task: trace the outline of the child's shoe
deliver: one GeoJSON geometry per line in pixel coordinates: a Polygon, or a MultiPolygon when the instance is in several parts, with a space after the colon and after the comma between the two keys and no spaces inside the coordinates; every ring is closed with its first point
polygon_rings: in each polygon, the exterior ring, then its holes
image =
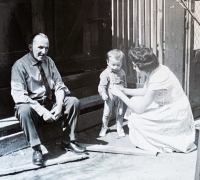
{"type": "Polygon", "coordinates": [[[100,137],[102,137],[106,136],[106,134],[109,129],[107,126],[102,126],[101,130],[99,134],[100,137]]]}
{"type": "Polygon", "coordinates": [[[119,137],[125,137],[125,135],[124,131],[122,127],[117,127],[118,138],[119,137]]]}

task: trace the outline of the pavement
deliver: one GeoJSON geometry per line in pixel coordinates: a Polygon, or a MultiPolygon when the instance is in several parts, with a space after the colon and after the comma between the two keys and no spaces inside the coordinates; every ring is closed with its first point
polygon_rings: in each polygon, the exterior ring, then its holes
{"type": "MultiPolygon", "coordinates": [[[[148,154],[144,155],[131,155],[100,152],[88,152],[89,155],[86,158],[75,160],[68,162],[59,162],[55,164],[37,169],[30,169],[26,168],[22,171],[0,176],[0,180],[47,180],[91,180],[117,180],[115,179],[124,180],[194,180],[196,161],[197,150],[187,154],[179,153],[168,154],[170,153],[159,153],[157,156],[148,154]]],[[[79,133],[79,142],[83,143],[107,145],[111,146],[129,148],[135,148],[131,143],[128,136],[128,129],[126,124],[124,127],[126,134],[126,137],[118,139],[115,126],[115,122],[111,120],[111,132],[106,137],[98,138],[98,134],[102,125],[98,125],[79,133]]],[[[10,168],[18,167],[22,166],[27,167],[31,164],[32,150],[31,148],[26,148],[1,157],[0,158],[0,170],[6,170],[10,168]]],[[[68,157],[80,156],[79,155],[75,155],[71,152],[62,151],[59,146],[60,144],[60,140],[59,138],[44,144],[42,148],[45,159],[57,159],[65,156],[68,157]]]]}

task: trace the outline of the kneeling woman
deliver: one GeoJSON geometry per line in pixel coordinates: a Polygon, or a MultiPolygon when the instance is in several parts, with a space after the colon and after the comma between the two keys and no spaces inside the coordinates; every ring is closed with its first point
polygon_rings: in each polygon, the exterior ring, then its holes
{"type": "Polygon", "coordinates": [[[134,145],[142,149],[151,151],[162,152],[188,152],[195,147],[194,143],[195,137],[195,132],[194,121],[189,101],[183,90],[179,81],[169,68],[163,65],[159,64],[157,57],[153,54],[151,50],[143,47],[131,48],[129,51],[129,57],[132,61],[133,67],[139,74],[146,76],[146,81],[144,87],[139,89],[129,89],[125,88],[122,90],[116,89],[114,86],[111,91],[113,95],[118,96],[128,107],[125,118],[128,119],[129,135],[130,139],[134,145]],[[132,96],[131,100],[126,96],[132,96]]]}

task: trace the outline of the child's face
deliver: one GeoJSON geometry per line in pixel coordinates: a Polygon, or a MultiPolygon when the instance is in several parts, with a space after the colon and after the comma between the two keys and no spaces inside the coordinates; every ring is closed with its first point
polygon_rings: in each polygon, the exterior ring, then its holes
{"type": "Polygon", "coordinates": [[[110,66],[110,69],[114,72],[118,72],[121,68],[122,64],[122,60],[116,60],[115,58],[111,57],[107,60],[107,64],[109,68],[110,66]]]}

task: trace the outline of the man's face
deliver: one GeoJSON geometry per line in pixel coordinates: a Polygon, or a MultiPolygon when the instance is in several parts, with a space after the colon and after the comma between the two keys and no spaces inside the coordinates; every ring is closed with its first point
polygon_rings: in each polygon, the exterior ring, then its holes
{"type": "Polygon", "coordinates": [[[44,60],[48,52],[49,46],[49,42],[48,38],[40,36],[41,35],[37,35],[33,40],[33,41],[32,45],[29,46],[30,52],[31,50],[32,55],[36,60],[40,61],[44,60]]]}

